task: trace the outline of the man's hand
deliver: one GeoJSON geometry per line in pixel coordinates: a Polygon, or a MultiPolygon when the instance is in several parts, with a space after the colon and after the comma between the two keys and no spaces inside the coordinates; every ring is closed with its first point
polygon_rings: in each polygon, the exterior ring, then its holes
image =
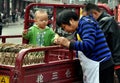
{"type": "Polygon", "coordinates": [[[59,38],[55,39],[54,43],[64,46],[68,48],[69,48],[70,42],[67,38],[61,37],[57,37],[59,38]]]}

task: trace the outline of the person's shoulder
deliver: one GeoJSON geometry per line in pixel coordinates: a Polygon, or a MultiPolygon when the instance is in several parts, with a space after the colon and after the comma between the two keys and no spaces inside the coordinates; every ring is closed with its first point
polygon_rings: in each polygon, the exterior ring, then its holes
{"type": "Polygon", "coordinates": [[[30,29],[27,30],[31,31],[35,31],[33,30],[38,29],[38,27],[34,25],[28,28],[30,29]]]}
{"type": "Polygon", "coordinates": [[[114,20],[114,17],[112,16],[106,16],[102,18],[101,21],[105,20],[104,21],[114,20]]]}
{"type": "Polygon", "coordinates": [[[104,16],[106,17],[102,17],[99,22],[100,23],[105,23],[103,24],[110,23],[116,25],[117,25],[117,23],[113,16],[104,16]]]}
{"type": "Polygon", "coordinates": [[[100,21],[105,21],[114,20],[114,17],[104,12],[103,11],[100,21]]]}
{"type": "Polygon", "coordinates": [[[94,18],[91,16],[84,16],[80,19],[81,23],[95,23],[96,22],[94,18]]]}
{"type": "Polygon", "coordinates": [[[45,29],[48,30],[52,30],[52,28],[48,26],[47,25],[45,29]]]}
{"type": "Polygon", "coordinates": [[[46,26],[45,30],[44,28],[44,32],[45,32],[50,35],[53,34],[55,34],[55,30],[54,32],[53,28],[46,26]]]}
{"type": "Polygon", "coordinates": [[[52,28],[48,26],[46,26],[45,31],[49,31],[53,32],[53,28],[52,28]]]}
{"type": "Polygon", "coordinates": [[[39,27],[35,24],[32,25],[32,27],[31,25],[29,29],[37,28],[39,27]]]}

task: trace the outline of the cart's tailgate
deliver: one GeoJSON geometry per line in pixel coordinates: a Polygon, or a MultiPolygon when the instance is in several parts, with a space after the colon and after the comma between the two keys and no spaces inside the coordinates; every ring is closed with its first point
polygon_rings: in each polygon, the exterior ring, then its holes
{"type": "Polygon", "coordinates": [[[63,83],[70,82],[68,83],[73,82],[80,81],[78,82],[81,83],[83,82],[79,82],[82,81],[82,76],[81,76],[82,74],[79,63],[79,61],[77,60],[74,61],[74,60],[70,61],[65,61],[52,63],[45,65],[47,66],[42,65],[44,66],[39,68],[40,67],[37,67],[25,68],[24,77],[24,83],[63,83]]]}

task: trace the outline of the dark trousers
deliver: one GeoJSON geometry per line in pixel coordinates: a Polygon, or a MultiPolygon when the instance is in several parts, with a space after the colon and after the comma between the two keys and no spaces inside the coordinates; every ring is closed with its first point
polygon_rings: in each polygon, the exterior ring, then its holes
{"type": "Polygon", "coordinates": [[[119,82],[120,83],[120,69],[116,69],[115,71],[119,82]]]}
{"type": "Polygon", "coordinates": [[[114,66],[111,66],[101,71],[100,72],[100,83],[114,83],[114,66]]]}

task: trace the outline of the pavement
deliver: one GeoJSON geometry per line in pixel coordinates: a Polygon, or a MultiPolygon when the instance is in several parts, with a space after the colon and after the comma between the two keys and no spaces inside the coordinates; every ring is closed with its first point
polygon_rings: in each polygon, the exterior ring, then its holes
{"type": "Polygon", "coordinates": [[[23,24],[24,19],[19,19],[18,21],[14,23],[12,22],[3,26],[2,35],[16,35],[21,34],[21,30],[22,31],[24,27],[24,22],[23,24]]]}
{"type": "MultiPolygon", "coordinates": [[[[22,35],[22,32],[24,28],[24,19],[21,19],[21,18],[16,22],[14,23],[12,22],[3,26],[2,35],[3,36],[17,35],[22,35]]],[[[22,42],[22,38],[7,38],[6,41],[6,43],[14,43],[21,44],[22,42]]],[[[2,41],[0,38],[0,43],[2,43],[2,41]]]]}

